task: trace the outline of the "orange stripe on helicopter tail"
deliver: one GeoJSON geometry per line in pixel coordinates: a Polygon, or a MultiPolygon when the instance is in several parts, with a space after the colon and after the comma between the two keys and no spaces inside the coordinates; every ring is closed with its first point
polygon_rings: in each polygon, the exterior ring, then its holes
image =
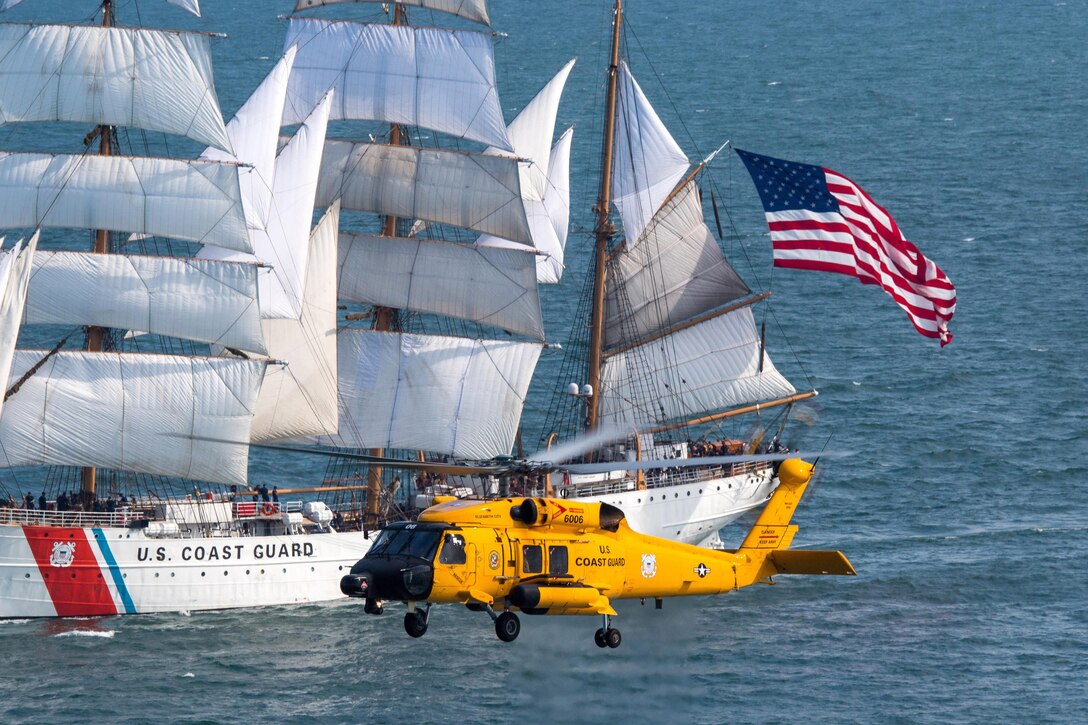
{"type": "Polygon", "coordinates": [[[117,609],[107,583],[84,530],[79,528],[39,527],[26,526],[23,530],[58,616],[88,616],[117,614],[117,609]],[[70,551],[66,545],[74,546],[70,551]]]}

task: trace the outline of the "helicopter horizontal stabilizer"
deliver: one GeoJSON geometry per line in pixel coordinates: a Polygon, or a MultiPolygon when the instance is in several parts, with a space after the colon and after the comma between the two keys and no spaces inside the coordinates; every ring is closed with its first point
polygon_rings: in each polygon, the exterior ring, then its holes
{"type": "Polygon", "coordinates": [[[768,557],[780,574],[837,575],[856,575],[856,571],[842,552],[838,551],[818,550],[778,550],[771,553],[768,557]]]}

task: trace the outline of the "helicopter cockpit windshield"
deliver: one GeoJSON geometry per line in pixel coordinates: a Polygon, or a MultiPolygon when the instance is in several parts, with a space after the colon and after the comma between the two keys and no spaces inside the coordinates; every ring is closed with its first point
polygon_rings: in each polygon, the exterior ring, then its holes
{"type": "Polygon", "coordinates": [[[434,530],[399,528],[387,528],[378,535],[367,556],[392,556],[397,555],[433,561],[436,552],[440,541],[442,532],[438,530],[434,530]]]}

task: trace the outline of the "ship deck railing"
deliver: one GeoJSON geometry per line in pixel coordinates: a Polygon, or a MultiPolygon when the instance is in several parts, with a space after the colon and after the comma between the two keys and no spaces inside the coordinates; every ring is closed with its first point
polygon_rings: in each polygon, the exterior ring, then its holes
{"type": "MultiPolygon", "coordinates": [[[[740,463],[702,467],[696,466],[680,467],[672,469],[662,469],[650,472],[645,477],[646,489],[655,489],[709,481],[763,471],[770,467],[768,463],[760,461],[746,461],[740,463]]],[[[616,480],[573,484],[566,485],[568,497],[612,495],[637,489],[637,482],[632,476],[616,480]]]]}
{"type": "Polygon", "coordinates": [[[0,524],[32,526],[64,527],[81,528],[127,527],[131,522],[147,518],[144,512],[125,508],[114,512],[62,511],[46,510],[33,510],[14,508],[1,508],[0,513],[0,524]]]}
{"type": "Polygon", "coordinates": [[[292,501],[264,502],[260,501],[236,501],[232,503],[232,512],[235,518],[241,519],[256,518],[260,516],[272,515],[276,516],[285,512],[289,513],[294,512],[302,513],[304,504],[302,500],[292,501]],[[266,504],[272,508],[272,514],[264,514],[264,508],[266,504]]]}

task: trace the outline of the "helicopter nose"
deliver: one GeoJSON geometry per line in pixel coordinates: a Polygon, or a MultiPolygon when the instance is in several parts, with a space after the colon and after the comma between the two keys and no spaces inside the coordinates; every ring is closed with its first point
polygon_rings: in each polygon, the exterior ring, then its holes
{"type": "Polygon", "coordinates": [[[341,578],[340,587],[342,593],[349,597],[358,598],[367,598],[370,587],[369,575],[349,574],[341,578]]]}
{"type": "Polygon", "coordinates": [[[402,570],[402,578],[405,592],[412,598],[419,598],[427,595],[430,591],[433,583],[434,575],[434,569],[432,565],[428,564],[418,564],[407,567],[402,570]]]}

